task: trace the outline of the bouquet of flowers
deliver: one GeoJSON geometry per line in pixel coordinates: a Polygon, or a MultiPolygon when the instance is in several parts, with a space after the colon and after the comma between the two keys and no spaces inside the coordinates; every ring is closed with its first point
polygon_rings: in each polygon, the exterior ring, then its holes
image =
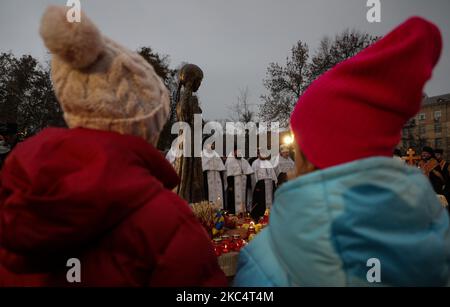
{"type": "Polygon", "coordinates": [[[191,207],[194,214],[211,237],[219,235],[223,232],[223,228],[224,224],[223,219],[215,205],[207,201],[202,201],[202,202],[191,204],[191,207]]]}

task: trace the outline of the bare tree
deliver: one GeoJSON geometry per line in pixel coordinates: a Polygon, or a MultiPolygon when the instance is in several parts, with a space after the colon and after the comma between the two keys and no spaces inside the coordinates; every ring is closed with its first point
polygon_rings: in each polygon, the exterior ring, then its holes
{"type": "Polygon", "coordinates": [[[267,94],[261,96],[263,103],[260,107],[260,118],[267,122],[274,121],[278,121],[282,127],[287,127],[289,123],[289,117],[298,99],[309,86],[312,82],[325,72],[344,60],[353,56],[377,40],[379,38],[353,30],[347,30],[337,35],[334,39],[326,37],[321,41],[318,48],[311,58],[309,48],[307,44],[300,41],[291,49],[291,54],[286,60],[286,64],[283,66],[277,63],[273,63],[269,64],[264,85],[268,92],[267,94]]]}
{"type": "Polygon", "coordinates": [[[309,47],[300,41],[291,49],[291,55],[286,60],[285,66],[282,66],[277,63],[271,63],[267,69],[267,76],[264,82],[264,87],[268,90],[268,94],[261,96],[263,103],[260,107],[260,118],[266,122],[279,121],[281,126],[288,126],[289,116],[298,98],[303,92],[307,86],[308,74],[309,47]]]}
{"type": "Polygon", "coordinates": [[[251,104],[249,103],[250,93],[248,87],[239,89],[239,94],[238,94],[236,103],[229,108],[230,112],[230,116],[233,121],[237,122],[248,123],[253,121],[255,116],[255,112],[251,108],[251,104]]]}
{"type": "Polygon", "coordinates": [[[332,68],[336,65],[345,60],[352,57],[375,42],[379,37],[372,36],[366,33],[362,33],[355,30],[348,30],[348,29],[337,35],[332,40],[328,37],[323,38],[318,49],[312,58],[309,67],[309,76],[308,85],[325,72],[332,68]]]}

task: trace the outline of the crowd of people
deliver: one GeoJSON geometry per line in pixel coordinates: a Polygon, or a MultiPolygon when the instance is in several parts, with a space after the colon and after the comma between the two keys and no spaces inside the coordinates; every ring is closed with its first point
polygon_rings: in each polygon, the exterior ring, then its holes
{"type": "MultiPolygon", "coordinates": [[[[374,278],[376,284],[391,286],[444,286],[449,284],[450,268],[450,236],[448,215],[439,202],[433,187],[421,171],[392,158],[392,151],[399,142],[403,125],[420,111],[423,89],[440,57],[443,42],[439,30],[432,22],[414,16],[371,46],[322,75],[300,97],[291,116],[290,124],[294,137],[295,162],[291,162],[284,148],[280,156],[271,158],[266,152],[260,152],[258,158],[250,164],[237,150],[229,154],[224,164],[212,146],[206,149],[203,165],[210,201],[225,200],[224,206],[234,212],[251,211],[258,216],[266,205],[271,207],[270,223],[240,252],[238,269],[233,286],[354,286],[369,285],[374,281],[368,279],[369,259],[377,259],[381,266],[381,276],[374,278]],[[286,173],[293,167],[293,176],[286,182],[286,173]],[[273,195],[276,183],[284,182],[273,195]],[[247,192],[249,183],[253,192],[247,192]]],[[[9,155],[0,173],[0,286],[50,286],[228,286],[228,282],[219,266],[208,236],[192,212],[187,202],[172,191],[180,183],[173,167],[154,146],[171,110],[168,91],[151,65],[138,55],[101,34],[91,20],[82,13],[82,23],[71,24],[66,21],[66,7],[50,6],[43,16],[40,32],[45,44],[52,54],[52,78],[54,89],[69,128],[48,128],[17,146],[9,155]],[[67,279],[67,259],[77,258],[81,266],[81,284],[70,284],[67,279]]],[[[431,176],[442,173],[424,150],[424,169],[431,176]]]]}
{"type": "Polygon", "coordinates": [[[429,146],[422,147],[421,156],[414,156],[415,152],[411,147],[408,151],[412,154],[409,156],[403,155],[401,149],[394,149],[394,158],[411,166],[419,168],[422,172],[429,180],[435,192],[438,196],[443,206],[449,208],[448,204],[450,203],[450,182],[449,163],[444,158],[444,150],[440,149],[434,149],[429,146]]]}
{"type": "Polygon", "coordinates": [[[445,196],[448,203],[450,200],[450,179],[449,166],[448,162],[444,158],[444,151],[441,149],[436,149],[434,151],[432,147],[427,146],[422,149],[421,158],[417,165],[422,171],[429,179],[432,186],[436,194],[445,196]]]}
{"type": "MultiPolygon", "coordinates": [[[[241,151],[236,148],[226,157],[221,157],[215,150],[215,144],[211,144],[205,148],[202,154],[202,169],[204,173],[204,180],[205,194],[208,200],[215,205],[233,214],[242,215],[247,212],[250,212],[254,220],[259,220],[264,214],[266,210],[271,208],[274,194],[277,188],[287,181],[288,174],[292,172],[295,166],[294,162],[290,156],[290,150],[288,146],[281,146],[279,154],[272,158],[270,154],[267,150],[258,150],[256,158],[247,160],[242,155],[241,151]]],[[[170,150],[166,158],[170,161],[175,161],[169,157],[170,150]]]]}

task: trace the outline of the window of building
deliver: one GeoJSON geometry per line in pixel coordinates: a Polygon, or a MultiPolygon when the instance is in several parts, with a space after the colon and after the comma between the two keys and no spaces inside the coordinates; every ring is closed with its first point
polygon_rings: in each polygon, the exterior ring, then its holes
{"type": "Polygon", "coordinates": [[[424,121],[426,118],[426,114],[424,113],[420,113],[418,116],[418,120],[420,121],[424,121]]]}
{"type": "Polygon", "coordinates": [[[442,138],[436,138],[435,141],[435,148],[442,148],[442,138]]]}
{"type": "Polygon", "coordinates": [[[439,120],[441,119],[442,114],[440,110],[439,111],[435,111],[434,114],[434,119],[439,120]]]}
{"type": "Polygon", "coordinates": [[[441,133],[442,131],[442,126],[440,122],[436,122],[434,126],[435,133],[441,133]]]}

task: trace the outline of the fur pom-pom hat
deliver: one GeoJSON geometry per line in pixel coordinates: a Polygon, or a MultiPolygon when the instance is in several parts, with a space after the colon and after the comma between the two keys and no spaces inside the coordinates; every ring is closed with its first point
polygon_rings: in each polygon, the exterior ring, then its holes
{"type": "Polygon", "coordinates": [[[49,6],[45,12],[41,22],[40,33],[46,46],[53,55],[52,60],[52,79],[55,92],[64,112],[64,118],[70,128],[80,127],[117,132],[123,134],[129,134],[142,137],[151,143],[155,144],[170,112],[170,101],[168,91],[160,77],[156,74],[154,68],[143,58],[138,54],[127,49],[104,36],[100,32],[90,19],[82,12],[81,22],[70,23],[66,18],[68,8],[59,6],[49,6]]]}

